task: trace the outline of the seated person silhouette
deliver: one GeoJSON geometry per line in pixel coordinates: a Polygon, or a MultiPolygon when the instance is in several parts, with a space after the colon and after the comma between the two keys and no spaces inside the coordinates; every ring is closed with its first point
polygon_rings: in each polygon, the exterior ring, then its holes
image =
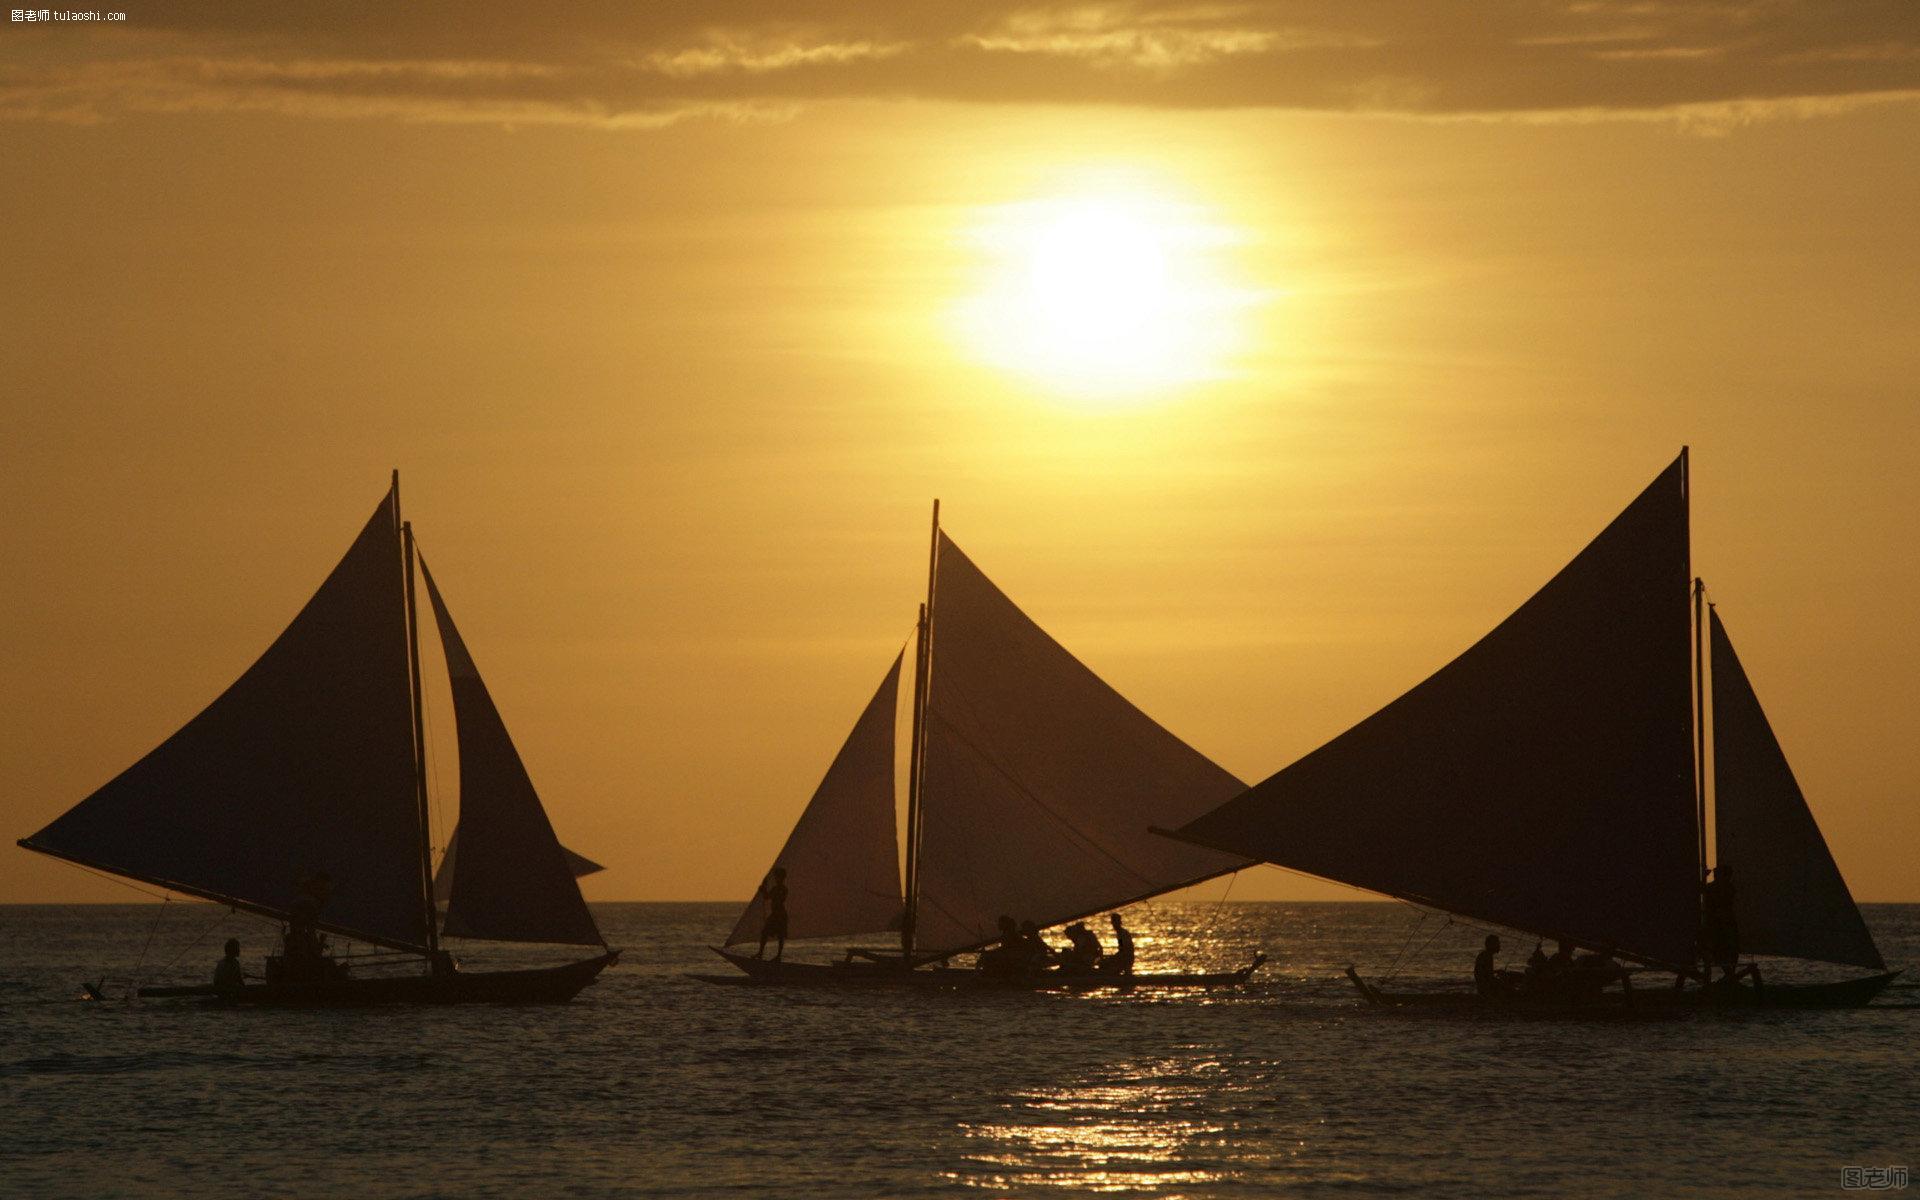
{"type": "Polygon", "coordinates": [[[1482,950],[1476,957],[1474,965],[1474,980],[1477,994],[1486,999],[1504,998],[1513,994],[1521,978],[1517,972],[1498,969],[1494,959],[1502,947],[1498,934],[1488,934],[1484,941],[1482,950]]]}
{"type": "Polygon", "coordinates": [[[1076,922],[1067,927],[1066,933],[1071,946],[1060,958],[1058,968],[1061,972],[1076,974],[1092,973],[1104,953],[1098,941],[1084,923],[1076,922]]]}
{"type": "Polygon", "coordinates": [[[344,973],[326,954],[325,942],[318,929],[320,914],[330,891],[330,878],[324,870],[301,878],[290,906],[277,975],[270,971],[270,980],[277,982],[311,983],[333,978],[344,973]]]}
{"type": "Polygon", "coordinates": [[[225,943],[224,956],[216,966],[213,979],[213,986],[216,992],[224,996],[239,992],[245,985],[244,972],[239,956],[241,947],[238,940],[229,938],[225,943]]]}
{"type": "Polygon", "coordinates": [[[976,959],[976,967],[981,970],[997,974],[1011,974],[1020,972],[1024,965],[1025,947],[1015,922],[1011,915],[1002,915],[996,919],[1000,940],[993,946],[981,952],[976,959]]]}
{"type": "Polygon", "coordinates": [[[1042,970],[1052,965],[1056,958],[1056,952],[1046,941],[1032,920],[1021,921],[1019,932],[1023,948],[1023,968],[1031,970],[1042,970]]]}

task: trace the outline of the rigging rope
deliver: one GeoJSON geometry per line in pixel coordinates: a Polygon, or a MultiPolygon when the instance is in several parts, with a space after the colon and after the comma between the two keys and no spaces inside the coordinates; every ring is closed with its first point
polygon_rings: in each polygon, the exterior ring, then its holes
{"type": "Polygon", "coordinates": [[[190,951],[199,945],[211,933],[219,929],[223,929],[231,918],[237,914],[237,910],[229,908],[215,916],[215,920],[165,964],[157,970],[164,971],[171,969],[190,951]]]}
{"type": "MultiPolygon", "coordinates": [[[[1424,954],[1438,936],[1456,923],[1451,915],[1446,915],[1445,919],[1422,944],[1418,953],[1424,954]]],[[[1382,983],[1389,983],[1395,978],[1400,960],[1405,954],[1407,948],[1403,945],[1402,950],[1389,971],[1382,979],[1382,983]]],[[[1427,914],[1422,910],[1420,925],[1424,924],[1427,914]]],[[[1416,925],[1415,932],[1417,933],[1420,926],[1416,925]]]]}
{"type": "Polygon", "coordinates": [[[162,904],[156,909],[155,918],[149,928],[138,957],[129,975],[129,979],[137,983],[141,976],[141,971],[145,964],[146,956],[156,932],[167,911],[167,905],[172,902],[171,896],[162,895],[162,904]]]}
{"type": "Polygon", "coordinates": [[[1392,979],[1414,938],[1424,926],[1428,915],[1425,911],[1415,908],[1417,919],[1406,940],[1390,965],[1387,972],[1382,978],[1381,982],[1388,982],[1392,979]]]}

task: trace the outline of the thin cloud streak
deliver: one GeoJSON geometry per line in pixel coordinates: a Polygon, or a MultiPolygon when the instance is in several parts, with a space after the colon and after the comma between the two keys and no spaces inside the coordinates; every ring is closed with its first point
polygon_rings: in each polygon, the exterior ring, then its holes
{"type": "Polygon", "coordinates": [[[507,2],[248,6],[185,0],[130,9],[127,26],[11,24],[8,62],[0,68],[0,117],[91,122],[133,112],[264,111],[313,116],[650,128],[694,117],[777,120],[814,101],[911,99],[980,104],[1111,105],[1176,109],[1263,108],[1479,119],[1590,119],[1654,114],[1679,119],[1713,106],[1735,106],[1751,120],[1920,97],[1920,29],[1911,0],[1770,0],[1613,4],[1496,0],[1445,5],[1379,0],[1277,0],[1265,3],[974,4],[943,0],[914,4],[668,0],[644,6],[591,1],[557,11],[507,2]]]}

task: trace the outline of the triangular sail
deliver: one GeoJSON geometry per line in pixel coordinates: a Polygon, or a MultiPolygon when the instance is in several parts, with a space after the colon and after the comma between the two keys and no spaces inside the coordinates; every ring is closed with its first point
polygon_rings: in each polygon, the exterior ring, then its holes
{"type": "Polygon", "coordinates": [[[1467,651],[1384,709],[1231,802],[1177,831],[1182,838],[1491,923],[1608,949],[1648,962],[1684,969],[1696,962],[1698,864],[1691,745],[1688,519],[1684,453],[1579,555],[1518,610],[1467,651]]]}
{"type": "Polygon", "coordinates": [[[507,941],[601,945],[603,941],[574,880],[574,875],[506,728],[422,558],[421,569],[447,661],[458,731],[461,848],[459,870],[454,874],[443,931],[452,936],[507,941]]]}
{"type": "MultiPolygon", "coordinates": [[[[433,892],[436,905],[445,906],[451,899],[452,883],[457,862],[458,830],[457,825],[448,841],[434,874],[433,892]]],[[[562,848],[573,877],[577,879],[603,871],[606,867],[564,847],[562,848]]]]}
{"type": "MultiPolygon", "coordinates": [[[[858,720],[773,864],[787,870],[789,936],[796,938],[836,936],[878,932],[897,927],[903,905],[895,817],[895,728],[902,655],[897,657],[858,720]]],[[[766,900],[757,894],[743,912],[727,939],[728,946],[757,939],[766,917],[766,900]]]]}
{"type": "Polygon", "coordinates": [[[427,941],[415,784],[403,570],[395,496],[390,492],[328,578],[287,629],[244,674],[184,728],[22,845],[89,866],[272,915],[286,916],[302,884],[324,873],[330,886],[318,922],[326,929],[387,944],[417,949],[427,941]]]}
{"type": "Polygon", "coordinates": [[[1710,618],[1717,863],[1730,880],[1741,948],[1744,952],[1786,956],[1882,970],[1885,966],[1807,804],[1716,612],[1710,618]]]}
{"type": "Polygon", "coordinates": [[[1184,822],[1238,794],[1245,785],[1137,709],[1035,624],[945,536],[939,534],[921,814],[916,949],[934,956],[991,941],[1000,914],[1048,926],[1248,866],[1244,859],[1155,837],[1148,826],[1184,822]]]}

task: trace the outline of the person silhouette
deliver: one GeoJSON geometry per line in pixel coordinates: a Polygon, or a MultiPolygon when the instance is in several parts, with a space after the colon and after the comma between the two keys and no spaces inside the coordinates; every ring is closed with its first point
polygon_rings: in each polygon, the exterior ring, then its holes
{"type": "Polygon", "coordinates": [[[1121,915],[1117,912],[1110,915],[1110,922],[1116,941],[1115,951],[1100,960],[1098,968],[1101,972],[1129,976],[1133,974],[1135,952],[1133,934],[1123,925],[1121,915]]]}
{"type": "Polygon", "coordinates": [[[224,956],[216,966],[213,978],[213,986],[216,992],[222,995],[230,995],[239,991],[244,987],[244,972],[239,956],[241,947],[238,940],[230,938],[224,944],[224,956]]]}
{"type": "Polygon", "coordinates": [[[1025,966],[1034,970],[1044,969],[1052,965],[1056,958],[1056,951],[1049,945],[1033,920],[1025,920],[1020,923],[1019,933],[1024,951],[1025,966]]]}
{"type": "Polygon", "coordinates": [[[289,908],[282,950],[281,970],[288,981],[311,982],[324,978],[329,974],[324,942],[317,927],[320,915],[331,889],[330,876],[323,870],[297,878],[294,898],[289,908]]]}
{"type": "Polygon", "coordinates": [[[980,953],[976,961],[977,968],[992,973],[1001,974],[1016,973],[1022,968],[1023,946],[1014,918],[1003,914],[997,920],[999,939],[996,945],[980,953]]]}
{"type": "Polygon", "coordinates": [[[1509,995],[1514,989],[1515,973],[1498,970],[1494,959],[1501,948],[1501,940],[1497,934],[1487,934],[1482,950],[1476,957],[1474,965],[1474,977],[1476,992],[1483,998],[1500,998],[1509,995]]]}
{"type": "Polygon", "coordinates": [[[782,866],[775,866],[758,891],[758,896],[766,901],[767,912],[760,933],[756,958],[764,958],[768,938],[777,938],[773,961],[781,961],[789,923],[787,908],[788,888],[786,882],[787,870],[782,866]]]}
{"type": "Polygon", "coordinates": [[[1723,983],[1736,975],[1740,952],[1731,867],[1723,864],[1709,872],[1702,888],[1702,913],[1707,955],[1710,966],[1721,967],[1723,983]]]}
{"type": "Polygon", "coordinates": [[[1075,922],[1065,930],[1071,947],[1061,957],[1057,968],[1063,972],[1081,974],[1096,970],[1103,951],[1097,939],[1083,923],[1075,922]]]}
{"type": "Polygon", "coordinates": [[[1764,990],[1764,984],[1757,964],[1740,965],[1740,941],[1737,923],[1732,866],[1722,864],[1710,871],[1702,889],[1702,912],[1704,949],[1708,962],[1707,975],[1710,983],[1713,966],[1719,966],[1722,973],[1719,986],[1731,989],[1743,978],[1752,978],[1756,990],[1764,990]]]}

